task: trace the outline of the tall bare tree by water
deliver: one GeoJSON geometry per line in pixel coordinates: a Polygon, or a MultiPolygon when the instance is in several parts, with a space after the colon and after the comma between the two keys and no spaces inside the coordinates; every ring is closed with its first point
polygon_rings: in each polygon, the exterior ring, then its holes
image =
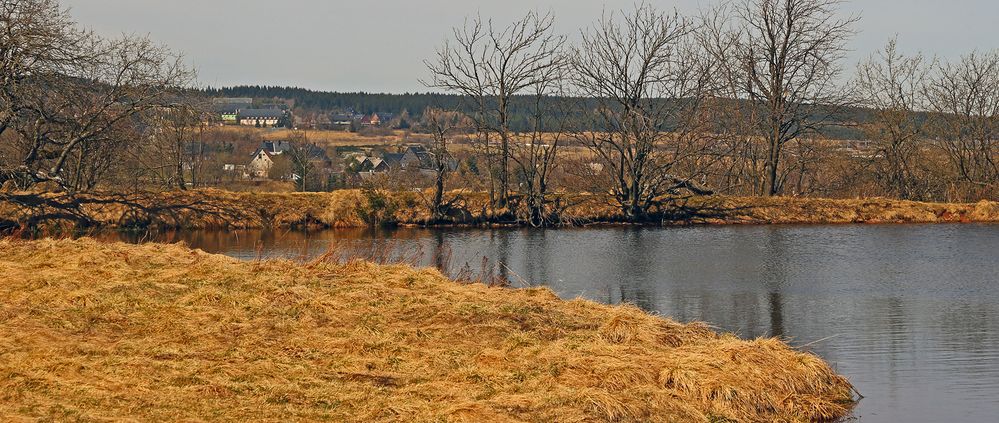
{"type": "Polygon", "coordinates": [[[955,195],[963,198],[978,198],[995,195],[999,176],[999,52],[973,53],[962,57],[954,63],[940,63],[935,69],[928,84],[927,92],[929,107],[932,112],[932,135],[937,140],[936,144],[949,160],[957,176],[955,195]]]}
{"type": "Polygon", "coordinates": [[[870,121],[864,126],[864,131],[874,146],[871,156],[871,168],[875,181],[885,193],[897,198],[918,200],[931,198],[933,189],[928,185],[933,181],[924,167],[927,136],[925,129],[925,114],[926,104],[925,91],[928,74],[928,66],[922,55],[907,56],[898,51],[896,40],[892,40],[881,50],[859,65],[853,88],[859,104],[869,109],[872,113],[870,121]]]}
{"type": "Polygon", "coordinates": [[[536,81],[529,93],[519,97],[520,109],[527,114],[527,129],[516,134],[515,141],[511,147],[511,159],[514,164],[515,173],[526,221],[537,227],[550,225],[559,219],[560,206],[551,198],[552,190],[552,177],[558,167],[559,152],[560,146],[566,142],[567,130],[570,124],[570,102],[566,99],[567,85],[568,59],[563,55],[551,57],[551,66],[546,66],[545,71],[537,76],[536,81]]]}
{"type": "Polygon", "coordinates": [[[696,28],[694,22],[676,13],[665,13],[647,5],[642,5],[630,12],[608,13],[583,35],[582,43],[573,50],[571,78],[576,97],[581,99],[582,130],[574,134],[574,138],[588,147],[605,174],[609,175],[609,191],[627,219],[644,220],[652,208],[658,206],[662,196],[683,188],[704,192],[695,182],[693,173],[678,174],[679,164],[705,152],[705,138],[711,134],[703,124],[702,103],[709,94],[710,61],[697,49],[692,36],[696,28]]]}
{"type": "Polygon", "coordinates": [[[451,36],[437,52],[435,59],[424,61],[432,77],[424,84],[428,86],[445,90],[462,95],[470,112],[469,116],[475,120],[487,158],[491,165],[490,176],[495,172],[497,181],[491,185],[490,194],[495,206],[506,207],[511,189],[510,170],[511,144],[513,136],[511,106],[515,97],[525,93],[537,84],[558,61],[553,59],[559,55],[566,38],[553,32],[554,16],[532,13],[506,27],[495,27],[492,21],[484,21],[479,17],[466,21],[465,25],[454,29],[451,36]]]}
{"type": "Polygon", "coordinates": [[[703,44],[722,66],[717,75],[730,90],[730,97],[749,100],[750,113],[745,113],[752,121],[755,135],[766,141],[763,182],[765,195],[778,195],[781,191],[780,169],[783,149],[789,141],[820,132],[842,105],[848,103],[848,97],[838,84],[842,69],[840,64],[847,50],[846,44],[854,33],[853,25],[859,18],[838,16],[841,0],[742,0],[735,4],[724,4],[705,14],[703,44]]]}
{"type": "Polygon", "coordinates": [[[433,191],[429,206],[433,221],[440,221],[448,215],[454,199],[445,200],[446,183],[449,176],[455,169],[457,163],[452,154],[451,149],[453,138],[470,126],[465,117],[458,112],[436,108],[428,108],[423,113],[421,125],[423,129],[430,132],[432,140],[429,150],[432,156],[432,163],[434,174],[434,180],[433,191]]]}

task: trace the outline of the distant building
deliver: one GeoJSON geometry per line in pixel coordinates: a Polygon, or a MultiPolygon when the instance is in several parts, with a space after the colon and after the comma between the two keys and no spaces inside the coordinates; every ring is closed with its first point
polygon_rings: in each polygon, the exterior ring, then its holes
{"type": "Polygon", "coordinates": [[[218,105],[240,105],[244,107],[244,108],[248,108],[252,106],[253,100],[252,98],[213,98],[212,100],[213,104],[218,105]]]}
{"type": "Polygon", "coordinates": [[[238,110],[229,110],[220,112],[221,119],[223,124],[234,124],[238,123],[238,110]]]}
{"type": "Polygon", "coordinates": [[[245,179],[251,177],[247,165],[235,164],[227,164],[229,163],[223,165],[223,171],[232,179],[245,179]]]}
{"type": "Polygon", "coordinates": [[[292,147],[290,142],[286,141],[263,141],[257,151],[261,150],[265,151],[273,155],[279,155],[290,150],[292,147]]]}
{"type": "MultiPolygon", "coordinates": [[[[333,162],[324,149],[314,144],[308,144],[297,148],[287,141],[267,141],[262,143],[252,155],[251,160],[247,168],[247,173],[256,178],[264,178],[268,177],[277,157],[288,154],[299,154],[315,168],[320,171],[327,172],[331,169],[333,162]]],[[[297,179],[297,175],[290,175],[293,179],[297,179]]]]}
{"type": "Polygon", "coordinates": [[[398,170],[403,168],[402,162],[405,157],[405,153],[384,153],[382,158],[386,163],[391,170],[398,170]]]}
{"type": "Polygon", "coordinates": [[[356,120],[354,115],[350,114],[334,114],[330,116],[331,124],[337,126],[349,126],[356,120]]]}
{"type": "Polygon", "coordinates": [[[264,178],[268,177],[271,168],[274,162],[274,157],[278,156],[291,149],[291,144],[286,141],[267,141],[262,143],[252,155],[251,160],[246,169],[250,176],[257,178],[264,178]]]}
{"type": "Polygon", "coordinates": [[[361,118],[360,123],[363,126],[381,126],[388,123],[392,118],[392,114],[386,113],[375,113],[370,115],[366,115],[361,118]]]}
{"type": "Polygon", "coordinates": [[[333,161],[328,155],[325,149],[310,143],[303,148],[302,152],[304,153],[305,159],[309,161],[312,165],[318,169],[328,169],[332,167],[333,161]]]}
{"type": "Polygon", "coordinates": [[[391,170],[389,164],[384,159],[376,157],[366,157],[360,162],[359,173],[384,173],[391,170]]]}
{"type": "Polygon", "coordinates": [[[247,170],[251,177],[258,178],[264,178],[268,177],[270,170],[274,163],[274,159],[275,155],[259,148],[254,154],[247,168],[247,170]]]}
{"type": "Polygon", "coordinates": [[[286,115],[285,111],[278,109],[244,109],[238,111],[238,118],[239,124],[244,126],[273,127],[278,126],[286,115]]]}
{"type": "Polygon", "coordinates": [[[226,124],[238,124],[238,115],[241,110],[247,109],[251,109],[253,100],[250,98],[214,98],[212,101],[215,112],[219,114],[223,123],[226,124]]]}
{"type": "Polygon", "coordinates": [[[407,148],[400,161],[401,167],[403,169],[433,169],[434,165],[433,155],[427,151],[425,147],[421,145],[415,145],[407,148]]]}

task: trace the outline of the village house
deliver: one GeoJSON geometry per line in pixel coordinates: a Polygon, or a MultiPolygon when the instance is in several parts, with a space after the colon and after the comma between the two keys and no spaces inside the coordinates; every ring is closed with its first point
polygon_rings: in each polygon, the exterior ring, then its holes
{"type": "Polygon", "coordinates": [[[270,169],[273,167],[274,161],[273,157],[276,155],[261,149],[257,149],[247,168],[249,175],[254,178],[264,178],[268,177],[270,169]]]}
{"type": "Polygon", "coordinates": [[[393,115],[389,113],[374,113],[369,115],[365,115],[361,118],[360,123],[363,126],[372,126],[376,127],[381,126],[387,123],[392,119],[393,115]]]}
{"type": "Polygon", "coordinates": [[[212,98],[214,109],[219,115],[223,124],[238,124],[238,115],[241,110],[252,108],[252,98],[212,98]]]}
{"type": "Polygon", "coordinates": [[[261,144],[253,154],[247,169],[250,176],[256,178],[267,178],[270,170],[274,163],[274,157],[278,156],[291,149],[290,143],[286,141],[266,141],[261,144]]]}
{"type": "Polygon", "coordinates": [[[388,163],[384,159],[377,157],[365,157],[360,163],[358,172],[364,174],[385,173],[390,171],[391,169],[388,163]]]}
{"type": "MultiPolygon", "coordinates": [[[[252,178],[268,178],[275,161],[280,156],[285,156],[289,154],[299,154],[315,169],[327,173],[332,169],[333,162],[324,149],[314,144],[309,144],[297,149],[289,141],[268,141],[262,143],[251,157],[250,163],[246,166],[247,172],[252,178]]],[[[289,177],[294,180],[298,180],[300,176],[293,173],[289,177]]]]}
{"type": "Polygon", "coordinates": [[[316,169],[332,169],[333,161],[328,155],[325,149],[310,143],[305,146],[302,151],[306,160],[316,169]]]}
{"type": "Polygon", "coordinates": [[[380,126],[380,117],[376,114],[371,115],[366,115],[361,119],[360,124],[363,126],[380,126]]]}
{"type": "MultiPolygon", "coordinates": [[[[430,174],[435,172],[436,161],[434,155],[427,150],[423,145],[409,145],[402,153],[383,153],[380,157],[364,155],[358,155],[344,156],[346,160],[352,159],[358,162],[357,171],[362,177],[380,173],[397,172],[415,172],[423,174],[430,174]]],[[[456,170],[459,164],[453,158],[448,161],[449,170],[456,170]]]]}
{"type": "Polygon", "coordinates": [[[250,178],[250,174],[247,165],[226,163],[227,164],[223,164],[223,171],[229,180],[238,180],[250,178]]]}
{"type": "Polygon", "coordinates": [[[341,126],[348,127],[354,122],[358,120],[356,116],[352,114],[334,114],[330,116],[331,124],[335,126],[341,126]]]}
{"type": "Polygon", "coordinates": [[[412,145],[407,147],[400,160],[400,169],[411,169],[430,170],[434,168],[434,156],[421,145],[412,145]]]}
{"type": "Polygon", "coordinates": [[[268,127],[274,127],[278,126],[286,115],[285,111],[278,109],[246,109],[238,111],[238,120],[240,125],[245,126],[268,127]]]}

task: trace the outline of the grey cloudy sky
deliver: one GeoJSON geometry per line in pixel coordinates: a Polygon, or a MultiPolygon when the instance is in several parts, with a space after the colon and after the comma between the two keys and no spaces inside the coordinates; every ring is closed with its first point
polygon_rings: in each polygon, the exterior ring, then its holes
{"type": "MultiPolygon", "coordinates": [[[[426,74],[421,60],[431,56],[451,27],[462,23],[465,17],[479,13],[500,22],[509,22],[530,10],[553,11],[557,17],[557,29],[572,36],[599,16],[604,9],[630,8],[633,2],[602,0],[505,0],[499,1],[463,0],[62,0],[79,23],[107,36],[125,33],[145,34],[183,53],[198,70],[201,84],[214,86],[240,84],[287,85],[326,90],[384,92],[428,91],[417,81],[426,74]]],[[[843,14],[860,14],[859,34],[852,42],[851,66],[898,34],[902,49],[951,58],[975,49],[984,50],[999,48],[999,2],[992,0],[853,0],[845,5],[843,14]]],[[[646,0],[656,6],[693,14],[710,0],[646,0]]]]}

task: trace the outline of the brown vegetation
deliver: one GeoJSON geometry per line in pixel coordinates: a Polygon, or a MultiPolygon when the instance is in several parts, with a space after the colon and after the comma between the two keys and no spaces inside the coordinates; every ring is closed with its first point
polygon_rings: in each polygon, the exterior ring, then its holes
{"type": "Polygon", "coordinates": [[[354,146],[378,146],[395,145],[407,142],[413,142],[426,141],[427,137],[401,130],[393,130],[387,135],[372,135],[355,132],[327,130],[319,130],[297,131],[289,129],[261,129],[249,127],[221,127],[221,131],[237,136],[248,137],[259,137],[264,140],[271,141],[281,141],[286,140],[299,133],[303,133],[307,135],[309,141],[325,147],[354,146]]]}
{"type": "Polygon", "coordinates": [[[107,244],[87,240],[0,241],[0,322],[0,419],[9,420],[271,421],[304,420],[359,421],[816,421],[843,417],[852,405],[852,386],[815,355],[793,350],[777,339],[741,340],[731,335],[719,335],[700,324],[681,324],[646,314],[636,308],[606,306],[582,300],[561,301],[548,289],[511,290],[453,283],[434,270],[356,262],[297,264],[289,261],[243,262],[174,245],[107,244]]]}
{"type": "MultiPolygon", "coordinates": [[[[395,192],[372,190],[345,190],[323,193],[233,192],[208,189],[134,195],[102,194],[70,196],[59,194],[29,194],[30,204],[0,201],[0,226],[30,228],[38,227],[199,228],[205,229],[236,228],[337,228],[391,225],[466,225],[527,224],[504,210],[491,211],[488,197],[485,193],[451,192],[448,196],[459,210],[443,219],[435,218],[427,205],[433,196],[432,192],[395,192]],[[76,202],[75,213],[65,213],[69,208],[64,202],[76,202]]],[[[696,196],[670,200],[642,223],[660,225],[705,224],[794,224],[999,222],[999,203],[987,201],[975,203],[930,203],[885,199],[816,199],[812,198],[696,196]]],[[[562,225],[571,226],[633,222],[606,196],[577,194],[564,196],[558,201],[565,205],[559,217],[562,225]]],[[[18,198],[18,193],[9,193],[7,198],[18,198]]]]}

